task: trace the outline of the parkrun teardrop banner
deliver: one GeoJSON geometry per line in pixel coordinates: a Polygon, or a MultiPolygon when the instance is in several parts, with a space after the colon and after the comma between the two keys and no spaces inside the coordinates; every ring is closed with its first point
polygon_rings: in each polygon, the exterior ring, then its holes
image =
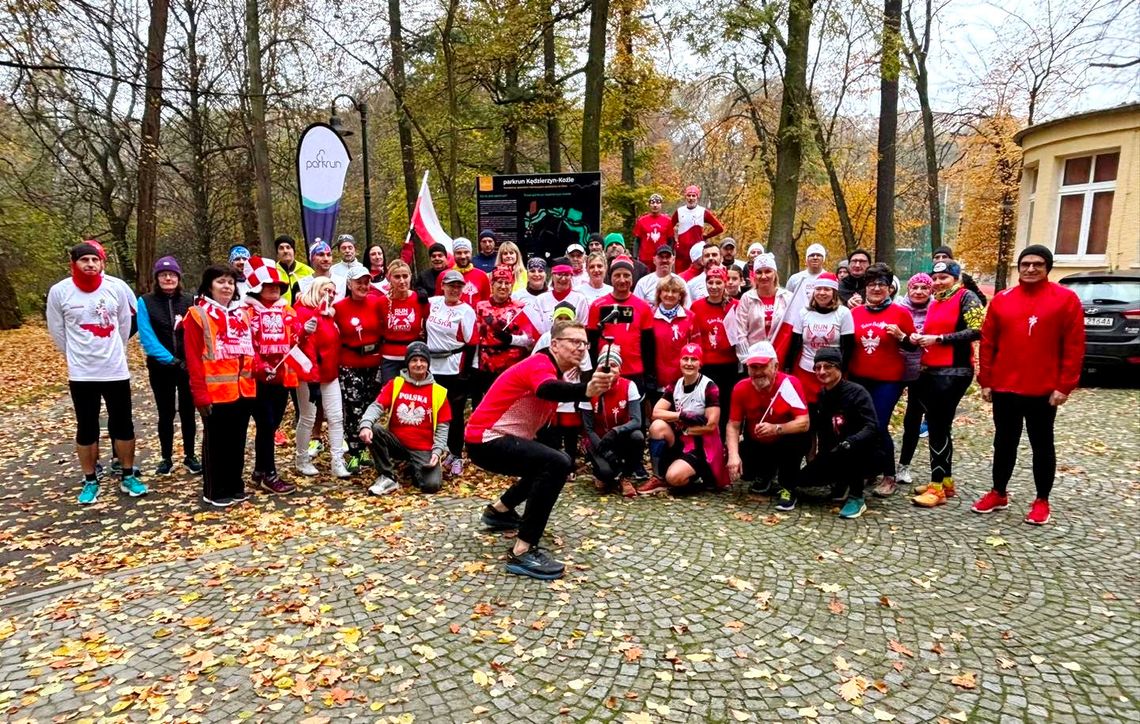
{"type": "Polygon", "coordinates": [[[318,238],[332,245],[346,176],[351,156],[345,143],[332,127],[324,123],[315,123],[304,129],[298,146],[297,159],[298,187],[300,196],[302,228],[307,250],[318,238]]]}

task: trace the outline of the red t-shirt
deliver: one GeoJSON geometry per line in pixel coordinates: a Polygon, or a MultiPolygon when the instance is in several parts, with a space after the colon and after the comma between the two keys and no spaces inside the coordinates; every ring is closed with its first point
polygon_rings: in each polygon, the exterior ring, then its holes
{"type": "MultiPolygon", "coordinates": [[[[488,275],[478,268],[471,266],[465,271],[452,267],[463,275],[465,282],[464,288],[459,299],[474,308],[479,301],[489,300],[490,296],[490,283],[488,275]]],[[[442,281],[444,274],[440,273],[437,277],[435,287],[435,296],[443,296],[443,285],[442,281]]]]}
{"type": "Polygon", "coordinates": [[[600,297],[591,304],[588,315],[587,330],[600,330],[603,337],[612,336],[622,358],[622,373],[627,376],[642,375],[644,371],[640,337],[643,330],[651,330],[653,313],[649,305],[639,298],[632,295],[621,301],[616,300],[612,293],[600,297]],[[601,327],[600,320],[607,317],[615,306],[620,307],[613,321],[601,327]]]}
{"type": "MultiPolygon", "coordinates": [[[[431,451],[433,446],[434,430],[432,422],[432,395],[433,383],[417,385],[405,379],[396,400],[392,401],[393,380],[389,380],[383,387],[376,401],[390,413],[388,429],[407,449],[419,451],[431,451]]],[[[449,423],[451,419],[450,405],[445,403],[438,412],[437,424],[449,423]]]]}
{"type": "Polygon", "coordinates": [[[900,305],[892,303],[882,310],[872,311],[864,304],[851,310],[854,327],[855,347],[848,371],[850,376],[880,381],[901,381],[905,374],[905,357],[897,339],[885,331],[887,324],[895,324],[908,336],[916,330],[911,312],[900,305]]]}
{"type": "Polygon", "coordinates": [[[653,269],[657,249],[667,244],[672,246],[674,233],[672,220],[670,216],[662,213],[647,213],[637,219],[633,228],[633,235],[638,241],[638,259],[653,269]]]}
{"type": "Polygon", "coordinates": [[[334,318],[340,333],[340,363],[342,367],[359,368],[376,367],[381,363],[381,344],[384,334],[389,302],[386,296],[380,295],[370,295],[360,302],[348,297],[334,304],[334,318]]]}
{"type": "Polygon", "coordinates": [[[559,402],[539,399],[536,395],[537,388],[544,382],[561,378],[553,359],[545,350],[533,355],[510,367],[497,377],[468,421],[464,439],[469,444],[487,442],[509,435],[532,440],[540,429],[553,417],[559,402]]]}
{"type": "Polygon", "coordinates": [[[704,353],[703,364],[734,364],[738,362],[734,345],[729,342],[728,335],[724,320],[726,315],[739,303],[734,299],[722,304],[714,304],[705,298],[695,301],[689,311],[694,320],[693,328],[704,353]]]}
{"type": "Polygon", "coordinates": [[[671,322],[655,313],[653,320],[653,327],[655,338],[656,368],[657,382],[660,386],[675,383],[681,376],[679,361],[681,348],[693,340],[693,316],[683,311],[671,322]]]}
{"type": "Polygon", "coordinates": [[[743,431],[750,437],[755,438],[754,429],[758,423],[787,424],[797,418],[808,414],[807,405],[801,383],[794,377],[779,371],[772,385],[766,391],[757,391],[749,378],[742,380],[734,386],[731,399],[729,420],[740,423],[743,431]]]}
{"type": "Polygon", "coordinates": [[[400,300],[389,298],[386,328],[382,346],[382,354],[386,359],[403,361],[408,343],[423,338],[424,325],[427,315],[427,305],[420,303],[414,292],[404,299],[400,300]]]}

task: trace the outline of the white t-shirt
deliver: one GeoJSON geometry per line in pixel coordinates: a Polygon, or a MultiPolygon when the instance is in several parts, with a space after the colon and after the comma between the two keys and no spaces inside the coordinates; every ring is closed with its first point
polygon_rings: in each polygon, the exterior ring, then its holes
{"type": "Polygon", "coordinates": [[[706,298],[708,295],[706,280],[706,276],[703,271],[687,282],[688,295],[690,302],[694,302],[700,299],[706,298]]]}
{"type": "Polygon", "coordinates": [[[580,291],[571,290],[561,301],[555,299],[553,291],[549,290],[537,298],[534,309],[536,316],[531,316],[531,321],[537,329],[544,332],[549,330],[552,325],[552,317],[555,307],[562,302],[568,302],[575,307],[577,320],[586,324],[590,304],[580,291]]]}
{"type": "Polygon", "coordinates": [[[476,321],[476,313],[470,305],[462,302],[453,306],[448,306],[442,296],[429,298],[429,312],[425,324],[427,345],[431,353],[430,366],[432,375],[454,375],[459,373],[462,359],[462,349],[473,338],[476,321]],[[451,354],[443,355],[445,351],[451,351],[451,354]]]}
{"type": "Polygon", "coordinates": [[[581,272],[577,274],[573,274],[571,278],[572,284],[572,289],[576,290],[583,286],[588,285],[589,281],[589,275],[584,267],[581,272]]]}
{"type": "MultiPolygon", "coordinates": [[[[651,306],[656,306],[657,302],[656,295],[658,286],[664,279],[670,277],[658,277],[655,272],[643,277],[638,281],[633,290],[633,294],[647,303],[651,306]]],[[[671,272],[670,276],[680,283],[683,286],[687,286],[686,281],[680,275],[671,272]]],[[[692,300],[686,296],[685,307],[690,307],[692,300]]]]}
{"type": "MultiPolygon", "coordinates": [[[[563,374],[566,381],[576,382],[580,380],[581,373],[588,372],[592,369],[592,364],[589,353],[587,351],[579,365],[579,372],[577,375],[563,374]]],[[[532,355],[550,347],[551,341],[551,336],[550,331],[546,331],[537,341],[532,351],[532,355]]],[[[574,413],[576,409],[576,402],[560,402],[557,407],[557,412],[568,413],[574,413]]]]}
{"type": "Polygon", "coordinates": [[[844,305],[831,312],[821,313],[809,308],[804,308],[793,323],[793,331],[802,335],[802,350],[799,365],[803,370],[812,371],[816,352],[825,347],[840,348],[840,337],[844,334],[854,334],[853,319],[849,310],[844,305]]]}
{"type": "Polygon", "coordinates": [[[545,291],[538,294],[533,294],[525,288],[512,292],[511,299],[522,304],[528,316],[532,320],[538,319],[539,314],[537,307],[537,300],[545,291]]]}
{"type": "Polygon", "coordinates": [[[613,287],[608,284],[603,284],[600,288],[596,289],[587,283],[576,288],[576,291],[582,294],[586,299],[588,305],[593,303],[597,299],[613,292],[613,287]]]}
{"type": "Polygon", "coordinates": [[[66,357],[69,381],[116,381],[130,379],[125,347],[130,335],[132,316],[135,311],[136,300],[128,285],[120,279],[105,274],[102,283],[93,293],[81,291],[70,278],[60,281],[50,289],[47,301],[47,317],[49,331],[56,346],[66,357]]]}

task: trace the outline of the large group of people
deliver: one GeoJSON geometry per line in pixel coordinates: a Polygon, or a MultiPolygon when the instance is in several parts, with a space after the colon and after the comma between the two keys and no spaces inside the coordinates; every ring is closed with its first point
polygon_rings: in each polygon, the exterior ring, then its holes
{"type": "Polygon", "coordinates": [[[388,496],[405,481],[426,494],[439,491],[468,464],[519,479],[481,514],[483,524],[494,530],[519,529],[506,568],[522,575],[555,579],[564,567],[539,545],[551,510],[582,459],[599,490],[629,497],[723,489],[742,479],[752,493],[771,495],[778,511],[794,511],[807,489],[825,490],[845,519],[859,518],[867,509],[865,489],[882,498],[911,483],[920,424],[929,428],[930,475],[913,488],[913,504],[934,509],[956,495],[952,423],[976,372],[983,399],[992,400],[995,428],[992,490],[971,506],[978,514],[1004,509],[1022,427],[1028,427],[1037,492],[1025,521],[1046,524],[1054,470],[1053,427],[1056,411],[1078,383],[1084,340],[1080,304],[1073,293],[1047,279],[1053,255],[1040,245],[1024,249],[1016,262],[1020,284],[995,296],[989,306],[947,247],[936,250],[930,269],[901,282],[889,267],[857,248],[829,272],[824,246],[808,246],[802,269],[781,285],[777,259],[756,242],[737,260],[735,239],[715,240],[724,229],[691,186],[671,217],[656,194],[632,231],[634,250],[618,232],[570,245],[562,256],[525,258],[518,246],[484,229],[475,244],[463,238],[428,248],[429,267],[418,271],[374,246],[360,262],[352,236],[310,244],[306,264],[291,237],[279,236],[274,260],[234,245],[225,264],[207,267],[193,296],[185,292],[179,260],[165,256],[154,265],[154,290],[136,299],[125,283],[104,273],[105,253],[94,240],[71,249],[72,273],[48,294],[51,337],[67,358],[83,478],[79,503],[94,503],[100,492],[100,399],[105,403],[122,492],[135,497],[149,492],[136,465],[126,344],[137,325],[158,415],[159,476],[174,470],[174,421],[180,418],[184,467],[202,475],[204,503],[224,508],[248,499],[244,470],[248,421],[255,422],[252,486],[275,496],[296,491],[298,479],[317,475],[324,451],[332,477],[348,479],[370,466],[369,493],[388,496]],[[292,471],[279,472],[277,458],[290,398],[296,419],[292,471]],[[898,458],[889,424],[905,392],[906,403],[898,458]],[[196,410],[202,423],[201,457],[196,456],[196,410]]]}

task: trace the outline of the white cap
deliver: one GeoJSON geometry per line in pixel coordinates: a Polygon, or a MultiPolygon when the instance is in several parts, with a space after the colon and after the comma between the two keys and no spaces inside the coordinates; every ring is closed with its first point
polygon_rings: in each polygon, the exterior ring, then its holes
{"type": "Polygon", "coordinates": [[[814,254],[821,254],[826,260],[826,256],[827,256],[825,247],[818,243],[812,243],[807,249],[805,253],[805,257],[814,254]]]}
{"type": "Polygon", "coordinates": [[[753,268],[757,271],[761,269],[777,269],[775,257],[773,253],[761,253],[753,260],[753,268]]]}
{"type": "Polygon", "coordinates": [[[755,251],[759,253],[764,253],[765,250],[763,245],[759,242],[755,242],[750,244],[747,250],[747,254],[750,255],[755,251]]]}
{"type": "Polygon", "coordinates": [[[582,245],[577,243],[573,243],[567,247],[565,254],[568,255],[574,252],[579,252],[585,254],[586,250],[582,245]]]}
{"type": "Polygon", "coordinates": [[[760,341],[751,345],[748,350],[748,355],[744,362],[747,364],[767,364],[773,360],[777,359],[777,354],[772,344],[767,341],[760,341]]]}
{"type": "Polygon", "coordinates": [[[706,244],[702,241],[692,247],[689,254],[691,262],[695,262],[700,259],[706,244]]]}

